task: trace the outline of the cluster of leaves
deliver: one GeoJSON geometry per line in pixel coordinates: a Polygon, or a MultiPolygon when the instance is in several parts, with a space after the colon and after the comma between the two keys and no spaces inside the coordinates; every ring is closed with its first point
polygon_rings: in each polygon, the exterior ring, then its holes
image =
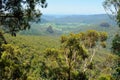
{"type": "Polygon", "coordinates": [[[112,75],[114,76],[116,80],[120,78],[120,37],[118,33],[114,38],[112,44],[112,50],[115,54],[119,56],[118,60],[116,61],[117,65],[115,67],[116,72],[112,75]]]}
{"type": "Polygon", "coordinates": [[[113,52],[120,56],[120,37],[118,33],[114,38],[112,44],[112,48],[113,52]]]}
{"type": "Polygon", "coordinates": [[[27,64],[22,56],[23,56],[23,55],[20,48],[17,46],[15,46],[11,44],[7,44],[7,43],[1,31],[0,33],[0,79],[3,80],[26,80],[27,78],[27,73],[29,70],[29,64],[27,64]]]}
{"type": "Polygon", "coordinates": [[[113,76],[115,80],[119,80],[120,78],[120,56],[116,62],[115,69],[115,73],[114,71],[113,76]]]}
{"type": "Polygon", "coordinates": [[[99,79],[97,80],[115,80],[110,76],[112,75],[108,75],[104,74],[105,75],[100,75],[99,79]]]}
{"type": "Polygon", "coordinates": [[[35,21],[41,18],[39,18],[41,15],[41,13],[38,7],[42,6],[41,7],[43,8],[48,6],[47,5],[46,0],[11,0],[13,1],[9,0],[1,0],[0,3],[0,25],[4,26],[1,28],[6,31],[5,32],[11,33],[14,36],[17,34],[15,33],[21,30],[29,29],[30,27],[30,23],[31,21],[35,21]]]}
{"type": "Polygon", "coordinates": [[[1,80],[4,79],[10,80],[11,78],[13,80],[18,79],[22,79],[23,78],[24,79],[26,77],[24,73],[23,75],[24,70],[21,60],[19,59],[20,57],[20,50],[19,52],[18,48],[16,48],[10,44],[4,44],[1,46],[2,52],[0,54],[0,78],[1,80]]]}

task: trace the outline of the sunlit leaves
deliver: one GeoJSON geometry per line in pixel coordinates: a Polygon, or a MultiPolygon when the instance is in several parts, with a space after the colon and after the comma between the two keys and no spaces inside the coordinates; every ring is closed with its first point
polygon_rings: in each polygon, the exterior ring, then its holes
{"type": "Polygon", "coordinates": [[[64,54],[66,59],[66,64],[68,64],[68,66],[70,69],[69,68],[70,73],[67,74],[71,75],[71,71],[74,71],[72,70],[76,71],[76,69],[81,69],[76,67],[83,67],[82,65],[84,64],[85,65],[84,68],[85,72],[87,70],[86,67],[90,69],[92,69],[93,66],[92,61],[94,54],[95,56],[95,52],[96,46],[100,46],[100,45],[104,48],[106,47],[106,43],[102,41],[106,41],[108,36],[106,32],[100,32],[93,30],[87,30],[89,31],[82,33],[84,32],[82,32],[78,34],[71,33],[71,34],[67,36],[63,36],[61,37],[62,49],[64,50],[64,54]],[[89,60],[88,61],[87,63],[82,62],[84,63],[80,62],[85,60],[89,60]],[[89,57],[88,54],[92,56],[92,57],[89,57]],[[101,42],[101,44],[98,43],[101,42]],[[93,53],[88,53],[91,52],[93,53]],[[89,51],[90,50],[92,51],[89,51]],[[78,64],[80,65],[77,65],[78,64]]]}
{"type": "Polygon", "coordinates": [[[114,80],[111,76],[106,74],[101,74],[103,75],[100,75],[98,80],[114,80]]]}
{"type": "Polygon", "coordinates": [[[94,30],[88,30],[86,34],[87,36],[86,37],[93,41],[98,41],[99,36],[99,32],[98,32],[94,30]]]}
{"type": "Polygon", "coordinates": [[[49,49],[46,49],[44,53],[46,57],[52,57],[53,55],[53,58],[56,58],[59,52],[59,51],[53,48],[52,49],[48,48],[49,49]]]}
{"type": "Polygon", "coordinates": [[[61,43],[64,43],[67,39],[67,37],[65,36],[61,36],[61,43]]]}
{"type": "Polygon", "coordinates": [[[100,39],[102,42],[107,40],[108,36],[109,35],[105,32],[100,32],[100,39]]]}
{"type": "Polygon", "coordinates": [[[25,68],[22,67],[22,63],[20,59],[20,51],[18,47],[14,47],[13,45],[9,44],[4,44],[1,46],[2,50],[0,57],[0,69],[1,67],[0,73],[0,77],[1,75],[0,79],[21,79],[23,74],[22,70],[25,68]]]}
{"type": "MultiPolygon", "coordinates": [[[[100,34],[101,32],[90,30],[90,32],[88,31],[75,34],[76,33],[70,33],[72,34],[62,36],[60,42],[61,40],[61,46],[59,43],[55,43],[59,41],[59,40],[54,37],[38,36],[31,36],[19,35],[16,37],[9,37],[7,34],[6,36],[8,43],[15,44],[13,45],[17,45],[20,47],[20,51],[18,47],[11,45],[13,47],[9,47],[8,50],[8,51],[5,50],[4,52],[12,52],[12,51],[14,47],[14,52],[12,53],[22,53],[21,57],[20,55],[15,56],[19,59],[22,66],[22,68],[19,64],[19,67],[21,67],[22,71],[18,72],[20,71],[16,72],[24,75],[27,77],[24,79],[22,77],[22,80],[26,80],[26,78],[29,80],[29,79],[36,80],[58,80],[68,80],[69,71],[70,71],[71,79],[74,80],[84,80],[90,78],[91,80],[94,79],[98,80],[96,79],[99,77],[100,73],[105,73],[104,70],[106,67],[110,68],[111,67],[113,63],[113,60],[110,56],[109,61],[110,62],[106,62],[105,60],[109,54],[105,51],[99,51],[104,49],[101,49],[101,46],[99,50],[95,47],[103,45],[104,46],[104,42],[101,42],[101,38],[100,34]],[[94,51],[95,50],[96,50],[96,54],[93,59],[92,62],[90,62],[92,54],[94,51]],[[85,45],[86,42],[88,42],[88,46],[89,44],[94,42],[94,46],[90,47],[85,45]],[[85,68],[87,68],[87,71],[85,72],[83,71],[85,62],[87,62],[85,68]],[[43,51],[42,53],[43,49],[45,49],[44,53],[43,51]],[[92,37],[96,36],[95,37],[95,38],[92,37]],[[47,46],[47,49],[44,48],[46,48],[47,46]],[[34,42],[33,40],[34,38],[34,42]],[[70,66],[69,64],[70,62],[70,66]]],[[[9,71],[13,72],[15,72],[11,70],[15,68],[12,65],[11,67],[7,66],[6,65],[5,71],[6,69],[6,76],[9,71]]],[[[3,55],[3,57],[6,56],[5,58],[10,60],[13,64],[14,60],[13,58],[14,54],[12,57],[8,58],[10,56],[6,54],[7,55],[3,55]]],[[[107,68],[106,72],[107,70],[109,74],[111,70],[110,71],[107,68]]],[[[4,48],[8,48],[6,47],[1,47],[4,48]]]]}
{"type": "Polygon", "coordinates": [[[103,48],[106,48],[106,42],[102,42],[100,43],[103,48]]]}
{"type": "Polygon", "coordinates": [[[79,50],[80,50],[79,54],[82,58],[82,59],[86,60],[84,59],[88,58],[88,51],[83,44],[82,46],[80,46],[79,50]]]}

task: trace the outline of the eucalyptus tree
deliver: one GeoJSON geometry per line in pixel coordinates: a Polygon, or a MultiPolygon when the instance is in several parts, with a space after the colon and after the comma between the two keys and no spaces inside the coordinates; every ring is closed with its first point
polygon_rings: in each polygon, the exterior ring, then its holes
{"type": "MultiPolygon", "coordinates": [[[[106,11],[110,14],[110,13],[115,16],[116,17],[114,17],[119,27],[120,27],[120,0],[105,0],[103,4],[104,7],[106,11]]],[[[115,36],[112,43],[112,51],[118,55],[119,56],[116,67],[116,71],[113,76],[115,76],[113,77],[117,80],[120,78],[120,47],[119,49],[120,45],[120,30],[118,30],[118,32],[115,36]]]]}
{"type": "Polygon", "coordinates": [[[47,72],[44,72],[50,74],[47,77],[47,78],[65,80],[88,80],[88,76],[89,77],[86,73],[88,70],[89,69],[93,69],[93,64],[92,64],[94,56],[95,56],[98,46],[102,45],[100,46],[107,47],[105,46],[105,42],[107,39],[107,33],[103,32],[99,32],[94,30],[90,30],[86,32],[82,32],[77,34],[71,33],[70,35],[66,36],[62,36],[60,42],[61,40],[61,48],[59,50],[53,49],[46,49],[45,52],[45,58],[46,58],[45,62],[45,66],[47,66],[47,72]],[[50,73],[52,74],[51,76],[50,73]],[[49,68],[50,67],[52,68],[49,68]]]}

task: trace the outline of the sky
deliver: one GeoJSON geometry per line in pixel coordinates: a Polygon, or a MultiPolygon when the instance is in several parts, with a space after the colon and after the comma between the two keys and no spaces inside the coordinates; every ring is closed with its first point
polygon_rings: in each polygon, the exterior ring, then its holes
{"type": "Polygon", "coordinates": [[[45,14],[79,14],[83,15],[96,14],[104,14],[105,12],[104,8],[103,8],[102,4],[104,0],[47,0],[48,5],[47,8],[41,10],[42,13],[45,14]]]}

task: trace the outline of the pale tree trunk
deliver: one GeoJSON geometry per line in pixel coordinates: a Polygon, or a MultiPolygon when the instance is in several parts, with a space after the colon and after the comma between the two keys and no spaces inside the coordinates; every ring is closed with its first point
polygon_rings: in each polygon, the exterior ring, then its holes
{"type": "MultiPolygon", "coordinates": [[[[96,48],[92,50],[92,54],[90,60],[89,64],[90,63],[94,60],[93,59],[94,55],[95,57],[96,49],[95,51],[96,48]]],[[[86,58],[85,63],[83,69],[83,71],[84,73],[87,69],[88,64],[88,60],[86,58]]]]}

